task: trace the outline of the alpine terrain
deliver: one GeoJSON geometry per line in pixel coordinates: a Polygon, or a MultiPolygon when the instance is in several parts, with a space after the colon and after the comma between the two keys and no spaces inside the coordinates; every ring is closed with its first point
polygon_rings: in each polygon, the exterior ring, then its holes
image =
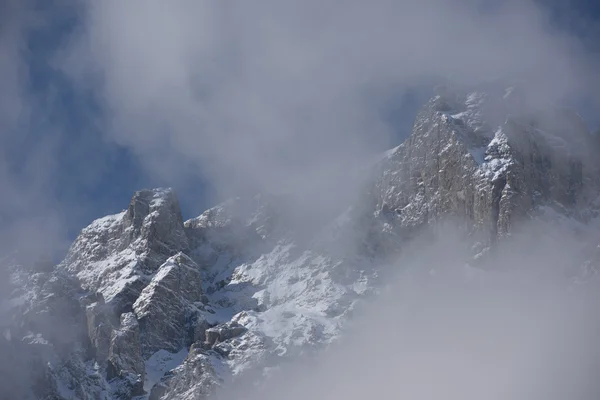
{"type": "Polygon", "coordinates": [[[574,111],[551,106],[535,108],[528,105],[526,93],[516,87],[488,87],[467,91],[440,86],[418,114],[410,137],[366,166],[360,192],[328,218],[321,218],[300,230],[290,210],[293,205],[285,196],[261,194],[251,198],[233,198],[184,222],[176,193],[168,188],[136,191],[125,211],[98,219],[82,230],[59,265],[32,265],[20,262],[18,254],[3,259],[10,276],[2,283],[9,294],[1,310],[0,352],[5,370],[0,372],[1,399],[119,399],[201,399],[245,379],[254,382],[269,379],[269,372],[291,359],[311,355],[336,341],[359,304],[383,291],[388,274],[402,267],[401,258],[418,238],[435,236],[441,226],[451,221],[457,240],[464,248],[464,267],[485,273],[501,254],[501,244],[518,234],[526,222],[536,221],[569,230],[578,240],[580,258],[565,260],[565,280],[584,283],[594,277],[600,258],[597,222],[600,208],[600,163],[597,158],[600,143],[574,111]]]}

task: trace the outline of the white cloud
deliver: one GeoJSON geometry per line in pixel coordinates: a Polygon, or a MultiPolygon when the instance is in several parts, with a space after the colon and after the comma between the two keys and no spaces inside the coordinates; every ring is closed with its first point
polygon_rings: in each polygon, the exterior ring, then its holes
{"type": "MultiPolygon", "coordinates": [[[[596,63],[569,34],[554,30],[547,24],[543,10],[528,0],[502,2],[485,11],[478,0],[348,1],[315,0],[295,1],[142,1],[82,1],[81,21],[54,60],[78,89],[95,93],[103,108],[103,120],[109,139],[132,150],[151,173],[173,178],[191,171],[181,171],[181,165],[190,165],[223,193],[258,186],[274,192],[296,192],[303,213],[344,200],[352,193],[361,162],[389,144],[393,129],[381,114],[393,93],[446,77],[463,84],[500,76],[522,79],[535,88],[539,101],[597,93],[596,63]]],[[[424,311],[413,326],[399,325],[392,309],[379,309],[390,318],[372,321],[357,342],[323,362],[323,367],[334,371],[326,385],[303,386],[311,395],[304,398],[380,397],[435,398],[497,398],[505,388],[528,389],[559,375],[577,383],[577,376],[551,369],[574,366],[590,342],[577,336],[590,330],[569,331],[569,327],[586,327],[570,298],[556,314],[545,314],[538,304],[563,298],[550,296],[554,287],[532,294],[536,304],[528,303],[530,293],[486,286],[492,294],[477,292],[477,303],[457,286],[415,294],[424,311]],[[565,339],[582,341],[566,356],[558,350],[565,339]],[[391,351],[398,356],[385,361],[391,351]]],[[[22,146],[25,175],[15,174],[3,156],[0,160],[0,207],[16,218],[0,229],[0,242],[11,245],[27,243],[47,249],[60,245],[65,226],[56,201],[49,193],[56,181],[54,159],[61,154],[54,139],[64,133],[60,124],[48,130],[48,140],[31,151],[22,146]]],[[[31,114],[33,102],[23,56],[26,32],[36,20],[25,2],[4,2],[0,11],[0,153],[18,138],[11,128],[38,116],[31,114]]],[[[561,389],[556,384],[541,388],[561,389]]]]}
{"type": "MultiPolygon", "coordinates": [[[[419,252],[398,261],[383,293],[358,312],[341,340],[317,356],[286,365],[257,391],[249,390],[248,382],[242,382],[240,392],[237,387],[223,389],[218,398],[251,400],[258,399],[397,399],[424,400],[434,399],[463,400],[536,400],[595,399],[600,388],[595,377],[599,371],[596,337],[600,323],[595,307],[598,300],[597,281],[580,287],[569,286],[564,279],[564,259],[576,259],[574,248],[557,236],[551,240],[536,242],[530,231],[501,246],[494,269],[471,269],[456,261],[463,256],[452,236],[453,229],[448,229],[432,243],[428,238],[419,252]]],[[[570,238],[572,234],[563,230],[562,238],[570,238]]]]}
{"type": "Polygon", "coordinates": [[[132,149],[154,173],[177,176],[181,158],[194,162],[199,172],[222,190],[248,183],[276,191],[304,188],[318,180],[334,188],[342,188],[348,179],[347,169],[389,143],[392,129],[381,113],[392,88],[397,92],[444,76],[463,83],[498,77],[513,77],[528,80],[543,100],[578,93],[588,82],[588,62],[572,37],[549,29],[543,11],[529,1],[512,1],[494,5],[491,11],[480,11],[478,1],[354,1],[343,2],[307,0],[302,2],[282,1],[245,2],[175,1],[88,2],[84,20],[73,38],[73,44],[65,53],[65,70],[81,84],[91,84],[103,102],[112,139],[132,149]]]}

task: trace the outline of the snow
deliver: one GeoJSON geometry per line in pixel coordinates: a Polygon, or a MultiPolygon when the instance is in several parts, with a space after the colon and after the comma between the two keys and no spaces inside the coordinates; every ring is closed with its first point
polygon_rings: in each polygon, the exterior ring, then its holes
{"type": "Polygon", "coordinates": [[[515,90],[515,88],[513,87],[508,87],[505,91],[505,93],[503,97],[503,99],[508,99],[515,90]]]}
{"type": "Polygon", "coordinates": [[[387,158],[388,158],[394,155],[396,152],[401,146],[399,146],[401,145],[397,146],[384,152],[384,157],[387,158]]]}
{"type": "Polygon", "coordinates": [[[86,231],[109,230],[110,228],[119,223],[120,223],[127,211],[123,210],[122,212],[113,215],[109,215],[95,220],[86,228],[83,230],[86,231]]]}
{"type": "Polygon", "coordinates": [[[511,158],[504,156],[509,154],[510,148],[508,144],[508,140],[501,127],[495,133],[493,138],[484,150],[480,148],[471,150],[474,159],[478,162],[479,166],[478,173],[490,181],[495,181],[505,174],[509,168],[514,162],[511,158]],[[482,152],[485,156],[482,162],[482,152]]]}
{"type": "Polygon", "coordinates": [[[507,170],[509,165],[511,165],[511,160],[507,159],[494,159],[482,165],[481,172],[485,177],[492,181],[495,181],[501,177],[507,170]]]}
{"type": "Polygon", "coordinates": [[[97,290],[101,293],[106,301],[110,301],[129,284],[140,278],[137,269],[137,257],[135,253],[132,249],[127,249],[121,252],[111,255],[107,259],[87,264],[76,276],[85,284],[97,286],[97,290]]]}
{"type": "MultiPolygon", "coordinates": [[[[266,311],[252,320],[252,326],[259,332],[269,337],[283,348],[290,345],[298,346],[313,341],[309,330],[317,329],[332,335],[338,325],[333,318],[327,316],[327,312],[332,310],[332,306],[344,299],[351,289],[333,282],[328,272],[334,263],[325,257],[316,255],[309,251],[305,251],[294,257],[290,255],[294,252],[294,245],[278,245],[271,253],[264,255],[254,263],[240,266],[234,273],[234,277],[228,286],[234,286],[249,281],[256,287],[264,288],[254,293],[253,298],[267,307],[266,311]]],[[[233,294],[228,291],[228,297],[233,294]]]]}
{"type": "Polygon", "coordinates": [[[162,206],[165,202],[165,197],[169,195],[172,191],[171,189],[155,189],[153,195],[152,199],[149,204],[151,208],[157,208],[162,206]]]}
{"type": "Polygon", "coordinates": [[[165,373],[173,369],[182,364],[188,354],[188,348],[184,348],[175,354],[162,349],[153,354],[146,362],[146,375],[144,385],[144,390],[149,392],[154,384],[158,382],[163,377],[165,373]]]}
{"type": "Polygon", "coordinates": [[[469,113],[464,111],[454,114],[450,115],[451,118],[455,120],[461,120],[469,116],[469,113]]]}
{"type": "MultiPolygon", "coordinates": [[[[319,249],[329,249],[331,244],[352,229],[353,217],[349,208],[316,235],[308,246],[302,246],[286,235],[276,242],[265,239],[265,248],[252,249],[259,254],[248,254],[238,248],[232,250],[231,239],[236,240],[235,234],[219,236],[222,227],[227,232],[235,224],[233,215],[238,216],[240,199],[236,198],[212,208],[186,223],[186,227],[207,229],[207,240],[191,251],[194,260],[202,259],[203,287],[208,301],[203,305],[195,304],[200,315],[211,325],[236,321],[249,331],[217,345],[227,350],[228,357],[220,357],[215,350],[202,354],[221,376],[239,376],[271,354],[287,357],[309,348],[327,345],[338,337],[345,325],[347,315],[374,286],[367,271],[374,266],[364,259],[348,260],[319,249]],[[339,278],[346,273],[352,278],[339,278]]],[[[466,148],[464,157],[472,157],[476,164],[476,173],[491,181],[501,178],[514,162],[506,134],[500,126],[496,128],[492,137],[472,145],[468,144],[469,135],[481,126],[481,107],[486,94],[474,92],[467,95],[464,110],[454,110],[452,114],[436,113],[437,121],[452,122],[456,136],[466,148]]],[[[137,279],[146,279],[149,283],[133,306],[148,301],[152,287],[177,266],[172,258],[168,259],[154,275],[141,277],[137,267],[138,255],[133,244],[99,260],[88,262],[77,275],[86,285],[98,287],[108,302],[129,283],[137,279]]],[[[188,355],[188,347],[176,353],[160,350],[147,359],[144,387],[147,392],[167,372],[181,365],[188,355]]],[[[83,233],[92,236],[119,228],[125,212],[95,220],[83,233]]],[[[572,220],[550,207],[538,210],[559,224],[581,228],[572,220]]],[[[261,225],[260,211],[254,209],[240,216],[242,223],[261,225]]],[[[164,205],[166,190],[156,190],[149,205],[155,209],[164,205]]],[[[377,156],[378,161],[390,160],[400,151],[402,144],[377,156]]],[[[100,251],[105,244],[99,241],[95,244],[81,242],[81,249],[88,251],[100,251]]],[[[481,270],[465,266],[464,275],[473,280],[481,278],[481,270]]],[[[403,209],[422,207],[424,202],[418,193],[403,209]]],[[[379,229],[393,231],[393,223],[382,223],[379,229]]],[[[390,196],[399,190],[391,184],[385,190],[390,196]]],[[[439,276],[443,270],[427,270],[433,276],[439,276]]],[[[441,151],[446,151],[456,144],[454,140],[441,151]]],[[[458,192],[459,198],[465,198],[465,192],[458,192]]],[[[470,161],[467,166],[472,173],[470,161]]]]}
{"type": "Polygon", "coordinates": [[[382,153],[377,155],[374,161],[375,164],[380,163],[378,162],[384,161],[393,157],[401,147],[401,145],[400,145],[393,148],[389,149],[382,153]]]}
{"type": "Polygon", "coordinates": [[[41,335],[43,334],[37,333],[31,333],[30,331],[30,333],[24,336],[22,340],[23,342],[27,342],[29,344],[47,345],[51,345],[52,344],[41,335]]]}
{"type": "Polygon", "coordinates": [[[473,148],[469,148],[469,153],[470,153],[472,157],[479,166],[483,165],[485,161],[485,154],[487,149],[487,145],[483,147],[473,148]]]}
{"type": "Polygon", "coordinates": [[[485,98],[485,93],[479,92],[472,92],[467,95],[465,103],[468,107],[475,107],[481,105],[481,104],[485,98]]]}

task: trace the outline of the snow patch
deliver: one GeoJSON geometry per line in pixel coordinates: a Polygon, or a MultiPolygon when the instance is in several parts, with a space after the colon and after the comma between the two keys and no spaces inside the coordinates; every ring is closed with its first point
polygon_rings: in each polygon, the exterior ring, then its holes
{"type": "Polygon", "coordinates": [[[483,165],[485,161],[485,154],[487,149],[487,145],[483,147],[473,148],[469,148],[469,153],[470,153],[472,157],[479,166],[483,165]]]}
{"type": "Polygon", "coordinates": [[[151,388],[163,377],[165,373],[177,367],[183,363],[188,354],[188,349],[185,348],[176,353],[171,353],[163,349],[160,350],[153,354],[146,362],[146,375],[144,385],[144,390],[150,392],[151,388]]]}
{"type": "Polygon", "coordinates": [[[113,215],[109,215],[95,220],[87,227],[83,230],[86,231],[110,230],[113,227],[121,222],[127,211],[123,210],[122,212],[113,215]]]}
{"type": "Polygon", "coordinates": [[[508,144],[508,138],[500,127],[495,133],[494,137],[490,142],[487,147],[484,154],[486,154],[484,161],[479,168],[479,173],[487,179],[495,181],[505,174],[508,169],[514,162],[510,156],[510,148],[508,144]]]}

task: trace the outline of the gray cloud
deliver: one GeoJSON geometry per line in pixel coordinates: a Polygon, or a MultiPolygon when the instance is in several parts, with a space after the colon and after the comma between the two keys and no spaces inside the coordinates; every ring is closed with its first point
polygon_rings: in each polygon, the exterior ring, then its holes
{"type": "Polygon", "coordinates": [[[597,281],[576,287],[564,284],[565,261],[576,259],[579,255],[572,241],[572,232],[549,225],[542,227],[529,226],[527,230],[504,242],[498,256],[482,269],[465,266],[459,244],[455,238],[456,227],[449,225],[433,241],[430,237],[417,245],[412,255],[403,257],[393,264],[394,271],[381,295],[359,309],[341,339],[331,347],[315,356],[283,366],[257,391],[248,390],[247,381],[241,384],[242,389],[228,387],[216,397],[222,399],[366,399],[402,398],[415,400],[436,399],[560,400],[569,399],[595,399],[600,388],[596,378],[598,371],[596,337],[600,324],[595,308],[598,298],[597,281]],[[543,231],[553,230],[556,234],[539,241],[533,239],[539,228],[543,231]]]}
{"type": "MultiPolygon", "coordinates": [[[[530,1],[505,1],[485,9],[475,0],[359,1],[336,2],[328,0],[246,2],[90,0],[81,4],[80,22],[52,60],[81,92],[94,93],[102,107],[101,123],[108,140],[132,150],[149,172],[172,180],[187,174],[203,175],[222,194],[259,187],[271,191],[297,194],[304,213],[343,200],[354,192],[361,164],[394,141],[394,128],[384,115],[390,101],[406,90],[446,78],[461,84],[500,77],[523,80],[535,89],[538,102],[575,97],[587,98],[598,90],[597,63],[586,53],[577,39],[550,26],[543,10],[530,1]]],[[[531,292],[483,285],[490,297],[476,305],[460,284],[414,294],[425,311],[412,328],[402,331],[406,316],[368,322],[381,328],[377,333],[359,331],[361,338],[322,363],[337,372],[329,386],[315,385],[310,398],[344,397],[338,394],[446,396],[448,390],[491,398],[504,392],[489,393],[489,388],[507,388],[502,383],[519,384],[522,377],[549,372],[538,383],[559,372],[542,369],[564,355],[555,349],[566,340],[589,340],[576,337],[584,330],[566,331],[559,329],[587,325],[576,311],[579,299],[552,296],[554,285],[533,294],[536,304],[529,303],[531,292]],[[544,314],[540,324],[532,324],[532,318],[540,316],[538,304],[568,298],[567,305],[555,314],[544,314]],[[408,355],[398,364],[394,361],[377,363],[392,352],[408,355]],[[397,380],[399,373],[408,384],[400,393],[387,384],[397,380]],[[516,341],[504,341],[506,335],[517,337],[522,328],[527,332],[516,341]],[[443,310],[435,308],[449,299],[458,299],[443,310]],[[489,362],[491,369],[484,374],[476,368],[489,362]],[[352,378],[365,383],[344,386],[352,378]],[[386,340],[395,342],[394,348],[385,348],[386,340]],[[461,359],[468,365],[455,365],[461,359]]],[[[43,21],[24,2],[4,2],[0,14],[0,209],[4,210],[0,239],[6,248],[29,243],[39,252],[63,247],[66,226],[54,194],[63,125],[31,112],[52,101],[31,95],[27,73],[25,33],[43,21]],[[35,120],[48,134],[24,140],[19,129],[35,120]],[[13,161],[15,148],[24,153],[17,173],[13,161]]],[[[586,346],[580,346],[558,367],[572,366],[586,346]]]]}
{"type": "MultiPolygon", "coordinates": [[[[52,118],[49,111],[57,101],[51,87],[41,95],[32,93],[27,33],[48,25],[62,12],[80,11],[77,27],[43,62],[63,71],[76,93],[94,95],[103,112],[94,119],[87,118],[85,129],[105,131],[107,140],[130,150],[153,176],[184,183],[187,177],[197,175],[207,179],[221,196],[242,190],[296,193],[303,212],[344,201],[354,192],[363,161],[396,142],[398,135],[386,114],[392,101],[404,92],[446,77],[460,84],[504,76],[528,81],[542,100],[594,94],[597,86],[594,60],[584,52],[578,40],[549,26],[544,11],[530,1],[506,1],[482,9],[482,1],[462,0],[346,2],[342,5],[332,1],[268,1],[258,4],[179,1],[167,5],[160,1],[128,2],[76,2],[65,0],[49,11],[35,8],[28,2],[4,2],[0,47],[2,152],[0,175],[3,188],[4,230],[9,243],[32,242],[29,238],[64,237],[65,225],[63,210],[51,193],[59,189],[56,162],[61,153],[67,128],[64,120],[52,118]],[[15,172],[15,153],[23,154],[15,172]],[[32,136],[31,130],[45,132],[32,136]]],[[[88,164],[83,170],[92,180],[105,166],[88,164]]]]}
{"type": "Polygon", "coordinates": [[[46,119],[47,115],[40,113],[37,104],[41,99],[35,97],[30,91],[29,66],[26,60],[28,54],[26,33],[41,26],[45,23],[30,7],[28,2],[9,1],[2,3],[0,14],[0,190],[0,252],[3,254],[16,248],[20,248],[30,255],[51,252],[58,248],[64,248],[65,228],[52,194],[52,182],[56,159],[58,152],[55,128],[46,119]],[[48,130],[46,135],[31,135],[31,129],[36,123],[39,128],[48,130]]]}
{"type": "Polygon", "coordinates": [[[183,1],[167,4],[159,1],[129,2],[88,2],[83,21],[62,61],[65,69],[80,84],[90,84],[104,103],[111,139],[133,150],[153,172],[177,177],[181,159],[189,160],[215,185],[224,191],[243,184],[256,185],[275,191],[303,190],[317,183],[342,188],[353,174],[344,171],[391,143],[393,128],[381,114],[392,94],[445,77],[459,83],[506,77],[524,80],[536,89],[540,101],[582,94],[592,81],[590,63],[575,38],[551,28],[544,11],[529,1],[506,1],[485,10],[478,1],[378,1],[372,2],[292,1],[236,2],[219,3],[183,1]]]}

